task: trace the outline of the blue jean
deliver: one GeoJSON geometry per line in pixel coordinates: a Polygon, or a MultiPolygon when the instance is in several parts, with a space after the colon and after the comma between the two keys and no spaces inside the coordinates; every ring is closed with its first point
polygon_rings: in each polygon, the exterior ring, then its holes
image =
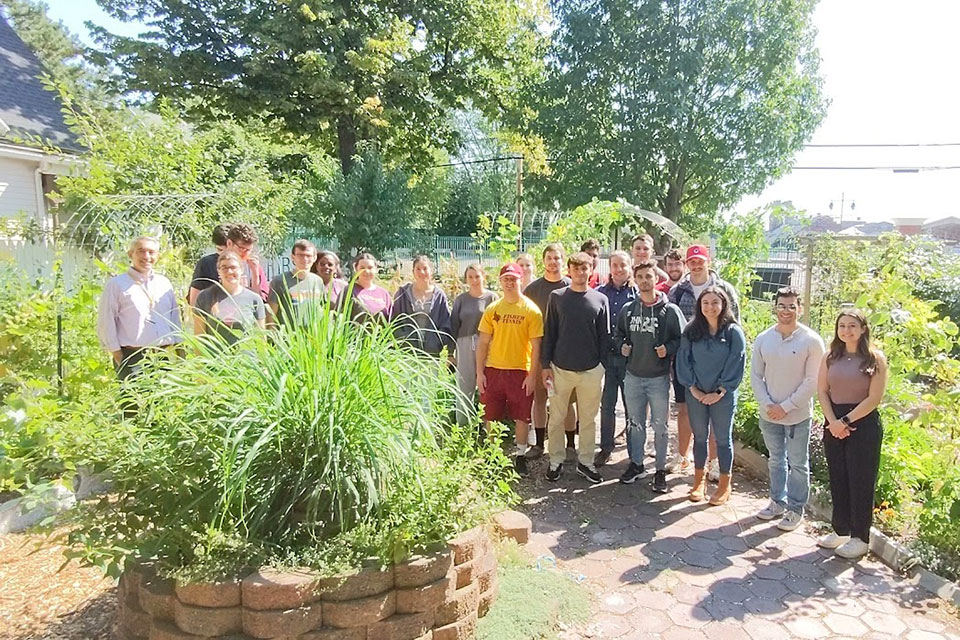
{"type": "Polygon", "coordinates": [[[769,455],[770,496],[772,500],[792,511],[802,515],[809,497],[810,485],[809,445],[811,419],[792,425],[775,424],[760,417],[759,424],[769,455]]]}
{"type": "Polygon", "coordinates": [[[720,473],[729,474],[732,468],[733,458],[732,432],[733,422],[736,406],[737,391],[728,392],[717,402],[712,405],[705,405],[693,397],[688,387],[686,397],[689,418],[694,437],[694,463],[696,469],[704,469],[708,454],[708,441],[711,425],[714,431],[720,473]]]}
{"type": "Polygon", "coordinates": [[[627,406],[627,402],[624,386],[624,378],[626,371],[626,358],[611,354],[604,363],[605,371],[602,395],[601,399],[600,428],[601,433],[600,446],[602,450],[610,451],[614,448],[615,432],[615,412],[619,394],[623,394],[625,408],[627,406]]]}
{"type": "Polygon", "coordinates": [[[645,378],[633,375],[629,371],[625,373],[624,383],[625,399],[629,415],[633,417],[627,421],[627,449],[631,462],[637,465],[643,464],[647,432],[646,426],[647,408],[650,407],[650,420],[654,435],[656,470],[665,470],[666,464],[668,441],[667,421],[669,405],[670,375],[651,378],[645,378]]]}

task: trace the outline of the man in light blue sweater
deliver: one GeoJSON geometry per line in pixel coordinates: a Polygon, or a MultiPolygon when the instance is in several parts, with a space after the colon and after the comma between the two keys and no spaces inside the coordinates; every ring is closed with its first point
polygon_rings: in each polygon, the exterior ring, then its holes
{"type": "Polygon", "coordinates": [[[790,286],[777,290],[774,300],[777,323],[759,335],[754,342],[751,365],[751,383],[759,408],[759,424],[769,455],[770,503],[756,515],[763,520],[781,519],[777,526],[781,531],[795,530],[802,520],[804,507],[809,497],[809,446],[811,418],[819,368],[824,351],[824,343],[818,334],[797,321],[802,310],[800,294],[790,286]]]}

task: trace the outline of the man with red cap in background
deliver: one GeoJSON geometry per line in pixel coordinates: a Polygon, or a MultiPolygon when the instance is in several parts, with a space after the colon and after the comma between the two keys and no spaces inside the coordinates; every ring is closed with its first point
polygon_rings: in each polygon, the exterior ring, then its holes
{"type": "Polygon", "coordinates": [[[516,442],[515,467],[518,475],[526,475],[528,471],[525,455],[528,446],[529,426],[536,378],[540,375],[539,362],[541,340],[544,333],[543,317],[536,303],[520,293],[520,284],[523,274],[522,268],[516,263],[508,263],[502,267],[499,278],[503,297],[486,307],[479,324],[479,338],[476,350],[477,384],[485,410],[484,418],[487,424],[492,421],[506,422],[510,420],[514,421],[516,442]]]}

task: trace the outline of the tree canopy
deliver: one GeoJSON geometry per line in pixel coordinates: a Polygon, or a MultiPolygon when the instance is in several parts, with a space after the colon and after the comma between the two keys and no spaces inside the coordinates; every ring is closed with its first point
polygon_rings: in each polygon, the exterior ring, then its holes
{"type": "Polygon", "coordinates": [[[458,139],[448,110],[472,104],[492,115],[522,109],[520,87],[542,68],[542,39],[537,28],[545,13],[538,0],[399,0],[249,0],[240,4],[231,0],[97,0],[102,7],[118,19],[144,21],[149,29],[138,38],[115,36],[100,28],[93,29],[106,54],[101,60],[116,67],[124,90],[180,100],[201,98],[195,112],[210,115],[220,110],[241,116],[275,117],[289,130],[321,141],[337,152],[344,172],[349,172],[360,141],[376,139],[386,159],[399,159],[409,168],[421,168],[431,162],[430,148],[456,149],[458,139]]]}
{"type": "Polygon", "coordinates": [[[609,201],[621,197],[680,222],[695,223],[738,201],[743,195],[761,191],[772,179],[787,171],[794,155],[809,138],[825,114],[811,16],[816,0],[607,0],[556,0],[554,7],[558,21],[538,118],[533,123],[550,146],[555,174],[545,185],[544,200],[565,207],[580,205],[594,197],[609,201]]]}

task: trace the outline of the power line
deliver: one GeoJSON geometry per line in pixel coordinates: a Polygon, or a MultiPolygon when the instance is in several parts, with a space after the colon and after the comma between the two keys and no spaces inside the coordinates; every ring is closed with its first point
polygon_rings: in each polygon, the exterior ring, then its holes
{"type": "Polygon", "coordinates": [[[915,148],[938,147],[956,147],[960,146],[960,142],[942,142],[940,143],[841,143],[819,144],[807,144],[803,146],[806,148],[915,148]]]}
{"type": "Polygon", "coordinates": [[[960,169],[960,165],[945,165],[941,166],[795,166],[790,169],[795,170],[827,170],[842,171],[846,170],[861,171],[875,170],[880,171],[891,171],[895,173],[915,173],[931,171],[937,171],[956,170],[960,169]]]}

